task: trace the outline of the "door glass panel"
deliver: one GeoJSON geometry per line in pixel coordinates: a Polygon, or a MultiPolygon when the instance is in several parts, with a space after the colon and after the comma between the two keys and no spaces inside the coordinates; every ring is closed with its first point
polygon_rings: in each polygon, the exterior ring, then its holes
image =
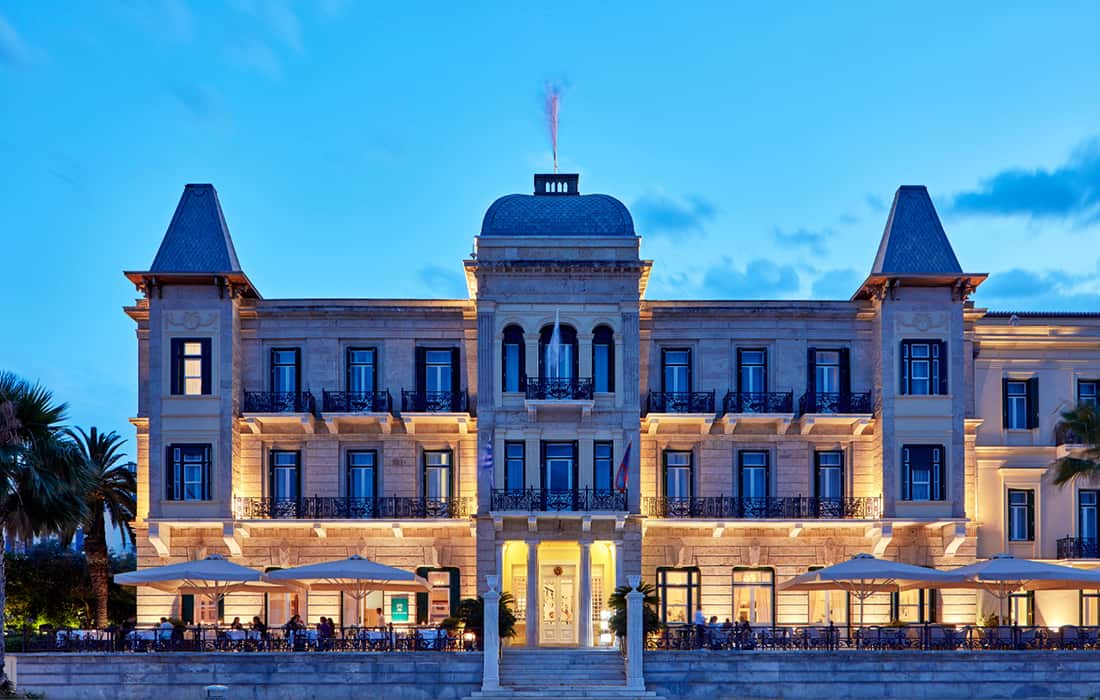
{"type": "Polygon", "coordinates": [[[573,489],[573,474],[574,468],[573,445],[569,443],[552,443],[546,445],[546,472],[547,480],[546,489],[553,491],[568,491],[573,489]]]}
{"type": "Polygon", "coordinates": [[[1080,490],[1079,495],[1079,515],[1078,529],[1080,538],[1090,540],[1095,542],[1098,535],[1097,519],[1098,509],[1098,492],[1094,490],[1080,490]]]}
{"type": "Polygon", "coordinates": [[[349,497],[357,499],[372,499],[375,495],[375,452],[348,452],[349,468],[349,497]]]}
{"type": "Polygon", "coordinates": [[[817,456],[818,461],[817,496],[821,499],[840,499],[843,495],[843,477],[842,452],[820,452],[817,456]]]}
{"type": "Polygon", "coordinates": [[[273,491],[272,495],[275,500],[298,500],[298,454],[294,452],[274,452],[272,456],[272,467],[273,491]]]}
{"type": "Polygon", "coordinates": [[[450,617],[451,607],[451,582],[452,572],[446,571],[430,571],[427,578],[430,585],[428,619],[429,624],[436,625],[446,618],[450,617]]]}
{"type": "Polygon", "coordinates": [[[773,620],[772,600],[774,591],[774,572],[770,569],[738,569],[733,571],[733,608],[737,621],[746,621],[754,625],[771,625],[773,620]]]}
{"type": "Polygon", "coordinates": [[[425,374],[424,383],[425,391],[430,393],[441,392],[450,392],[452,388],[452,373],[451,358],[452,354],[450,350],[427,350],[425,354],[425,374]]]}
{"type": "Polygon", "coordinates": [[[663,352],[664,370],[664,391],[672,393],[682,393],[690,391],[689,381],[690,367],[690,350],[667,350],[663,352]]]}
{"type": "Polygon", "coordinates": [[[597,392],[609,392],[609,379],[610,375],[609,360],[611,346],[604,344],[595,344],[594,349],[594,390],[597,392]]]}
{"type": "Polygon", "coordinates": [[[520,385],[519,367],[521,347],[519,344],[511,343],[504,345],[505,353],[504,359],[505,367],[505,385],[503,390],[506,392],[518,392],[520,385]]]}
{"type": "Polygon", "coordinates": [[[348,391],[356,393],[375,391],[375,352],[369,348],[363,350],[350,350],[348,354],[349,370],[349,384],[348,391]]]}
{"type": "Polygon", "coordinates": [[[273,350],[272,355],[272,379],[273,383],[272,391],[278,393],[297,393],[297,350],[273,350]]]}
{"type": "Polygon", "coordinates": [[[451,467],[451,453],[444,451],[431,451],[424,453],[425,465],[425,497],[430,500],[439,501],[444,501],[450,498],[452,478],[451,467]]]}
{"type": "Polygon", "coordinates": [[[743,393],[759,393],[765,391],[765,372],[766,352],[762,350],[742,350],[740,356],[741,363],[739,381],[739,390],[743,393]]]}
{"type": "Polygon", "coordinates": [[[666,498],[676,500],[688,500],[691,495],[691,452],[673,452],[665,452],[666,476],[665,492],[666,498]]]}
{"type": "Polygon", "coordinates": [[[815,390],[819,393],[836,393],[840,391],[840,353],[836,351],[816,351],[815,390]]]}
{"type": "Polygon", "coordinates": [[[761,499],[767,497],[767,454],[762,452],[740,452],[741,462],[741,486],[740,494],[742,498],[761,499]]]}

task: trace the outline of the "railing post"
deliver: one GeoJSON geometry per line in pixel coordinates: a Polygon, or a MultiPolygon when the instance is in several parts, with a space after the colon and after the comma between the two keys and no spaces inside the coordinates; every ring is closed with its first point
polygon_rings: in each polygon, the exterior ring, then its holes
{"type": "Polygon", "coordinates": [[[489,574],[486,578],[489,589],[483,596],[483,676],[482,691],[497,691],[500,687],[499,666],[500,642],[499,629],[499,609],[500,593],[498,589],[499,576],[489,574]]]}
{"type": "Polygon", "coordinates": [[[631,590],[627,595],[627,667],[626,672],[628,689],[644,691],[645,687],[643,668],[644,640],[644,595],[639,589],[642,577],[638,575],[632,575],[627,577],[631,590]]]}

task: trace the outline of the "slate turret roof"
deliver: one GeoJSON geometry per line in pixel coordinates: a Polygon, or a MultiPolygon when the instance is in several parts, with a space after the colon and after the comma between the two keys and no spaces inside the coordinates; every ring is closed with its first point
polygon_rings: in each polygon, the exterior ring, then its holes
{"type": "Polygon", "coordinates": [[[216,190],[211,184],[187,184],[149,272],[157,273],[222,273],[242,271],[224,216],[216,190]]]}
{"type": "Polygon", "coordinates": [[[944,230],[926,187],[922,186],[900,186],[896,192],[880,245],[871,270],[872,275],[942,274],[949,275],[962,274],[962,269],[944,230]]]}
{"type": "Polygon", "coordinates": [[[626,206],[616,198],[604,194],[581,195],[579,191],[579,174],[536,174],[534,178],[534,195],[511,194],[499,198],[489,207],[484,217],[481,232],[482,236],[614,236],[635,237],[635,232],[632,216],[626,206]]]}

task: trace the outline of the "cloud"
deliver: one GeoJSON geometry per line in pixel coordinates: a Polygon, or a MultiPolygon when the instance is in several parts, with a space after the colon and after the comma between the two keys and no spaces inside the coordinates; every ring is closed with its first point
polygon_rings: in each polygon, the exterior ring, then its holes
{"type": "Polygon", "coordinates": [[[886,211],[887,206],[883,198],[874,194],[869,194],[865,196],[865,201],[870,210],[877,213],[886,211]]]}
{"type": "Polygon", "coordinates": [[[723,258],[722,263],[707,269],[704,274],[702,284],[705,293],[717,298],[742,299],[775,299],[799,290],[799,275],[793,265],[780,265],[770,260],[760,258],[749,261],[743,270],[734,267],[733,262],[730,258],[723,258]]]}
{"type": "Polygon", "coordinates": [[[417,272],[417,276],[428,289],[429,293],[434,297],[439,297],[457,299],[466,299],[468,295],[465,277],[462,273],[449,267],[445,267],[437,265],[427,265],[420,268],[417,272]]]}
{"type": "Polygon", "coordinates": [[[824,255],[826,251],[826,240],[832,234],[832,230],[813,231],[806,229],[798,229],[790,233],[786,233],[777,228],[772,232],[776,242],[783,246],[798,247],[806,247],[815,254],[824,255]]]}
{"type": "Polygon", "coordinates": [[[683,198],[674,198],[658,193],[651,193],[640,198],[633,205],[632,212],[642,225],[642,233],[651,236],[667,235],[676,238],[704,233],[704,225],[713,219],[717,213],[717,207],[707,199],[699,196],[687,196],[683,198]]]}
{"type": "Polygon", "coordinates": [[[224,115],[223,100],[217,91],[207,86],[190,83],[172,85],[167,89],[171,95],[190,117],[196,121],[205,122],[221,122],[224,115]]]}
{"type": "Polygon", "coordinates": [[[1093,273],[1074,274],[1056,270],[1049,270],[1037,272],[1016,268],[991,274],[988,280],[980,286],[975,295],[975,303],[996,309],[1013,310],[1056,311],[1095,311],[1100,309],[1100,270],[1093,273]]]}
{"type": "Polygon", "coordinates": [[[31,61],[32,51],[13,26],[0,15],[0,64],[5,64],[15,67],[26,65],[31,61]]]}
{"type": "Polygon", "coordinates": [[[1100,140],[1093,139],[1080,145],[1064,163],[1052,169],[1033,169],[1015,168],[1007,169],[981,181],[981,187],[956,194],[951,205],[952,210],[961,214],[982,215],[1024,216],[1034,219],[1065,219],[1078,218],[1086,221],[1095,218],[1100,210],[1100,140]]]}
{"type": "Polygon", "coordinates": [[[851,268],[845,268],[826,271],[814,281],[811,290],[812,297],[816,299],[848,299],[855,293],[864,277],[856,270],[851,268]]]}

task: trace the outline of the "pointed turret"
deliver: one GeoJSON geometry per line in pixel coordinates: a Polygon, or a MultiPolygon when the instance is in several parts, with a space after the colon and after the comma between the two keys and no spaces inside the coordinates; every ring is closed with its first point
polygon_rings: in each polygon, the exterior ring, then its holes
{"type": "Polygon", "coordinates": [[[880,244],[869,276],[853,297],[855,299],[867,298],[886,289],[901,286],[954,286],[963,298],[986,278],[985,274],[964,274],[925,186],[900,186],[895,195],[880,244]]]}
{"type": "Polygon", "coordinates": [[[125,273],[128,278],[145,291],[156,285],[166,283],[225,283],[233,291],[249,296],[259,296],[241,268],[215,188],[210,184],[187,184],[149,271],[125,273]]]}

